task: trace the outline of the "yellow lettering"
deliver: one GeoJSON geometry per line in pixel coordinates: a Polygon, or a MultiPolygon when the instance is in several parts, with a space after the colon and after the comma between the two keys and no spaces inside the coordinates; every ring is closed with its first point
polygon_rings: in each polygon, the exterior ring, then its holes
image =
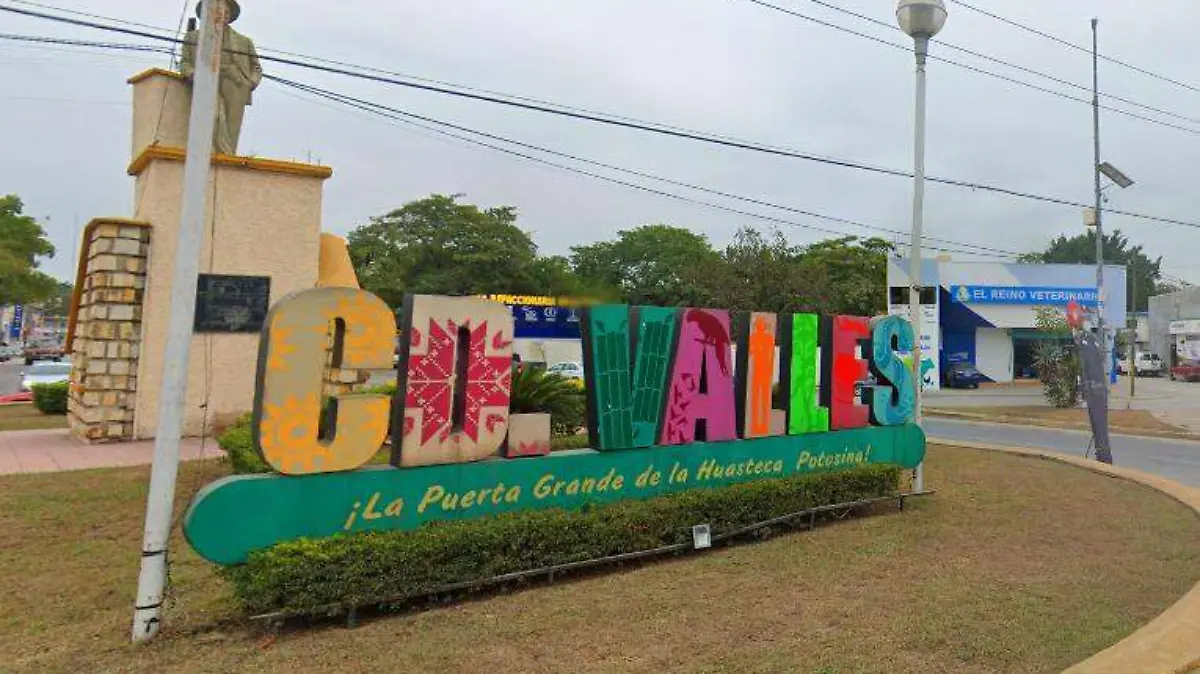
{"type": "Polygon", "coordinates": [[[572,479],[568,484],[565,491],[569,495],[576,495],[579,494],[580,484],[578,479],[572,479]]]}
{"type": "Polygon", "coordinates": [[[551,495],[551,489],[550,484],[554,478],[553,474],[546,474],[536,482],[534,486],[534,495],[538,500],[543,499],[551,495]]]}
{"type": "Polygon", "coordinates": [[[716,464],[715,460],[711,459],[708,459],[703,462],[701,466],[697,471],[696,476],[697,480],[707,480],[711,478],[716,464]]]}
{"type": "Polygon", "coordinates": [[[378,502],[380,498],[380,492],[375,492],[369,499],[362,516],[366,520],[372,520],[382,518],[382,513],[374,511],[374,507],[378,502]]]}
{"type": "Polygon", "coordinates": [[[810,458],[810,453],[804,450],[799,456],[797,463],[797,469],[803,468],[808,462],[810,458]]]}
{"type": "Polygon", "coordinates": [[[350,530],[356,517],[358,509],[361,507],[361,503],[357,501],[353,504],[353,507],[348,516],[343,528],[347,531],[350,530]]]}
{"type": "Polygon", "coordinates": [[[593,492],[595,487],[596,481],[594,478],[585,478],[582,483],[581,488],[582,493],[589,494],[593,492]]]}
{"type": "Polygon", "coordinates": [[[473,489],[462,496],[461,503],[461,507],[464,509],[468,508],[475,504],[476,500],[477,494],[473,489]]]}
{"type": "Polygon", "coordinates": [[[400,515],[402,511],[404,503],[403,498],[396,498],[387,505],[385,509],[385,515],[389,517],[395,517],[400,515]]]}
{"type": "Polygon", "coordinates": [[[479,490],[477,501],[478,504],[482,505],[485,501],[487,497],[487,494],[494,490],[491,488],[486,488],[479,490]]]}
{"type": "Polygon", "coordinates": [[[419,505],[417,510],[419,514],[423,514],[428,507],[442,498],[445,494],[444,488],[439,485],[431,485],[427,490],[419,505]]]}
{"type": "Polygon", "coordinates": [[[514,504],[519,501],[521,492],[519,486],[513,486],[505,493],[504,502],[514,504]]]}

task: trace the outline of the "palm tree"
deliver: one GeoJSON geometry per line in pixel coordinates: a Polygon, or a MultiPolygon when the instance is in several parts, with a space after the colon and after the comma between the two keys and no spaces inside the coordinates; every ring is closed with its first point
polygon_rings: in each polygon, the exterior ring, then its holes
{"type": "Polygon", "coordinates": [[[585,397],[575,381],[534,368],[516,368],[513,374],[510,401],[511,412],[521,414],[550,413],[552,420],[552,430],[555,435],[568,435],[576,433],[584,424],[585,397]]]}

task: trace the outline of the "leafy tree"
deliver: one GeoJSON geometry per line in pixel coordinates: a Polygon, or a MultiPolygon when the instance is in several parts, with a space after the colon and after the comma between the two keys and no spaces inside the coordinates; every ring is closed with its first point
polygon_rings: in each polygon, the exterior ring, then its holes
{"type": "Polygon", "coordinates": [[[671,306],[697,306],[711,303],[711,284],[705,281],[705,273],[719,263],[719,256],[704,236],[682,228],[661,224],[653,224],[619,232],[616,240],[572,247],[571,264],[574,271],[584,281],[594,285],[618,289],[624,300],[632,304],[671,306]]]}
{"type": "Polygon", "coordinates": [[[864,239],[852,236],[823,240],[804,249],[802,256],[803,263],[822,274],[823,282],[818,297],[821,305],[815,308],[823,313],[864,316],[872,316],[886,313],[887,292],[887,257],[893,247],[888,241],[875,237],[864,239]]]}
{"type": "MultiPolygon", "coordinates": [[[[1151,259],[1144,253],[1142,245],[1130,245],[1129,239],[1118,230],[1104,235],[1102,244],[1105,263],[1127,266],[1127,294],[1135,311],[1145,311],[1148,307],[1149,297],[1170,291],[1172,286],[1163,280],[1161,264],[1162,257],[1151,259]]],[[[1052,241],[1044,252],[1021,255],[1018,261],[1030,263],[1055,263],[1096,264],[1096,232],[1092,230],[1070,238],[1061,235],[1052,241]]]]}
{"type": "Polygon", "coordinates": [[[394,306],[399,306],[406,292],[430,294],[465,295],[489,293],[544,294],[554,290],[545,285],[549,280],[565,288],[570,282],[562,274],[562,262],[539,261],[536,247],[529,235],[516,226],[516,209],[508,206],[481,209],[474,205],[458,203],[459,195],[435,195],[407,204],[351,232],[347,238],[350,256],[362,286],[394,306]]]}
{"type": "Polygon", "coordinates": [[[816,266],[805,262],[802,248],[790,245],[777,229],[769,236],[751,227],[744,227],[736,233],[734,238],[721,254],[719,262],[704,274],[714,306],[737,310],[752,310],[785,313],[821,311],[829,302],[824,272],[816,266]]]}
{"type": "Polygon", "coordinates": [[[51,257],[56,253],[53,246],[46,238],[46,232],[34,218],[23,214],[23,202],[15,195],[0,196],[0,304],[30,303],[54,297],[59,284],[54,278],[38,270],[40,258],[51,257]]]}

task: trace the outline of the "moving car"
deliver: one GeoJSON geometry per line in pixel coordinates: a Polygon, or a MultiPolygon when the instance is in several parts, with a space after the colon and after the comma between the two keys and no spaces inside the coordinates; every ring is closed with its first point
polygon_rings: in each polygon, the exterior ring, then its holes
{"type": "Polygon", "coordinates": [[[1193,382],[1200,382],[1200,361],[1183,361],[1170,370],[1170,379],[1193,382]]]}
{"type": "Polygon", "coordinates": [[[948,368],[944,376],[944,385],[948,388],[967,388],[978,389],[981,382],[987,381],[983,374],[971,363],[955,363],[948,368]]]}
{"type": "Polygon", "coordinates": [[[557,363],[548,368],[547,372],[561,376],[568,379],[582,381],[584,378],[584,370],[581,363],[572,361],[557,363]]]}
{"type": "Polygon", "coordinates": [[[34,385],[68,382],[71,371],[70,363],[52,362],[37,362],[21,374],[20,391],[31,391],[34,385]]]}

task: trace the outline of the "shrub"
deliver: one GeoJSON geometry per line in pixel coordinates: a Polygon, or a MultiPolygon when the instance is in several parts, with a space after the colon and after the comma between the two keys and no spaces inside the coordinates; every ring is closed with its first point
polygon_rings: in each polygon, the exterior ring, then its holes
{"type": "Polygon", "coordinates": [[[586,422],[586,397],[580,386],[572,380],[534,368],[524,367],[513,371],[510,408],[513,413],[527,414],[532,413],[551,413],[552,435],[574,435],[586,422]]]}
{"type": "Polygon", "coordinates": [[[36,384],[32,386],[33,403],[36,408],[44,414],[51,414],[58,415],[67,413],[69,386],[69,382],[58,382],[60,383],[36,384]]]}
{"type": "Polygon", "coordinates": [[[261,473],[272,472],[271,468],[260,458],[254,447],[252,434],[251,415],[248,413],[239,418],[222,433],[217,438],[218,445],[226,452],[234,472],[238,474],[261,473]]]}
{"type": "Polygon", "coordinates": [[[497,575],[610,556],[691,541],[691,526],[709,522],[715,535],[732,531],[764,520],[818,506],[893,494],[898,492],[900,468],[873,464],[838,473],[808,474],[691,491],[645,500],[632,500],[575,511],[553,510],[527,511],[477,519],[436,522],[413,531],[368,532],[316,540],[298,539],[252,553],[246,564],[222,569],[244,609],[253,613],[278,611],[312,615],[327,612],[331,606],[363,606],[428,593],[450,584],[488,579],[497,575]]]}
{"type": "Polygon", "coordinates": [[[573,434],[571,435],[560,435],[551,438],[551,447],[552,451],[586,448],[590,447],[589,437],[585,434],[573,434]]]}

